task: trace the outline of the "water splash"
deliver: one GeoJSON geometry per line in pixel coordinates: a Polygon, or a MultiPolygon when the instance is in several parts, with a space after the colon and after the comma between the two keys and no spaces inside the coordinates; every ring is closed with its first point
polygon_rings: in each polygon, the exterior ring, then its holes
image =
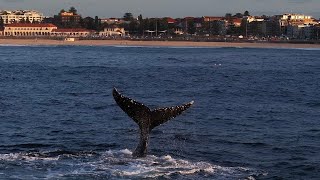
{"type": "Polygon", "coordinates": [[[0,161],[3,165],[0,169],[0,174],[7,178],[21,178],[21,173],[17,174],[8,171],[3,171],[3,169],[17,168],[27,170],[25,176],[32,177],[34,179],[53,179],[84,178],[88,178],[107,177],[111,179],[115,178],[130,179],[153,178],[180,179],[209,178],[207,179],[216,178],[214,179],[245,178],[250,177],[250,174],[255,174],[253,170],[243,167],[224,167],[201,161],[199,162],[194,162],[183,159],[174,158],[169,155],[158,157],[153,155],[149,155],[144,158],[133,158],[131,150],[126,149],[121,150],[111,150],[101,153],[79,152],[76,153],[60,151],[41,153],[20,153],[0,154],[0,161]]]}

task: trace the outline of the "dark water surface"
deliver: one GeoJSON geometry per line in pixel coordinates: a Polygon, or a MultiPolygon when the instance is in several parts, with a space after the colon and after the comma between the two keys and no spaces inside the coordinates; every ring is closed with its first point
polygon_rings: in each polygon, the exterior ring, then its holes
{"type": "Polygon", "coordinates": [[[168,179],[318,179],[320,174],[320,63],[319,50],[287,49],[208,48],[175,48],[50,46],[0,46],[0,179],[139,179],[143,178],[168,179]],[[194,106],[181,116],[155,129],[152,133],[148,158],[135,159],[130,155],[138,142],[138,127],[114,102],[111,93],[114,86],[122,93],[152,107],[180,105],[191,100],[196,100],[194,106]]]}

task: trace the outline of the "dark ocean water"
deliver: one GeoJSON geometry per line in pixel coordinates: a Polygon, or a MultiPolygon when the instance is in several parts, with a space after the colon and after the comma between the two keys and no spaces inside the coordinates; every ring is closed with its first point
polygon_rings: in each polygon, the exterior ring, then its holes
{"type": "Polygon", "coordinates": [[[320,49],[259,49],[237,48],[175,48],[60,46],[0,46],[0,179],[183,179],[318,179],[320,175],[320,49]],[[114,86],[122,93],[148,105],[153,108],[178,105],[194,100],[195,104],[187,112],[173,120],[156,128],[152,133],[149,154],[146,158],[135,159],[130,155],[138,142],[138,126],[115,104],[111,93],[114,86]]]}

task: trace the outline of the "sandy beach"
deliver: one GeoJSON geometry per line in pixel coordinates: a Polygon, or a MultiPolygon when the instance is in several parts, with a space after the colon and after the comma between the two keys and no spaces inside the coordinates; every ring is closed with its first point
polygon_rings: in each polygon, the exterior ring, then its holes
{"type": "Polygon", "coordinates": [[[320,48],[320,44],[303,44],[281,43],[249,43],[243,42],[245,43],[231,42],[203,42],[181,41],[141,41],[119,40],[79,40],[71,42],[69,41],[56,40],[44,39],[0,39],[0,45],[72,45],[95,46],[152,46],[175,47],[233,47],[256,48],[320,48]]]}

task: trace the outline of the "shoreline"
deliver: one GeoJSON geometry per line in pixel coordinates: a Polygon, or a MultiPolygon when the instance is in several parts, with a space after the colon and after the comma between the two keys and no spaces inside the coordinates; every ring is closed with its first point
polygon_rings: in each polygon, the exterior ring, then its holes
{"type": "Polygon", "coordinates": [[[145,41],[123,40],[83,40],[69,41],[46,39],[0,39],[0,45],[28,45],[43,46],[67,45],[84,46],[130,46],[153,47],[226,47],[249,48],[281,48],[288,49],[311,48],[316,48],[320,49],[320,44],[304,44],[282,43],[258,42],[254,43],[246,42],[204,42],[182,41],[145,41]]]}

